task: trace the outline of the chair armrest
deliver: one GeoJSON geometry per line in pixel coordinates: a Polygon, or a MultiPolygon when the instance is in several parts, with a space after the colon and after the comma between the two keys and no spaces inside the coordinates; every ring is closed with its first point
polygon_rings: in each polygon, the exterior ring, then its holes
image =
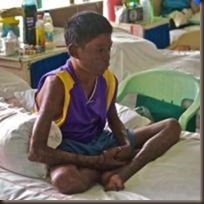
{"type": "Polygon", "coordinates": [[[200,96],[198,93],[198,95],[194,101],[191,105],[179,118],[179,122],[181,126],[182,130],[186,130],[187,124],[188,122],[195,113],[199,110],[200,106],[200,96]]]}

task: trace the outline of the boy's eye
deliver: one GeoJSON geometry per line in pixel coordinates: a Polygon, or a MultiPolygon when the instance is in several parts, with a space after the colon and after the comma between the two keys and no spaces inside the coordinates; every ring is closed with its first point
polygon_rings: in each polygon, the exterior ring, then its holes
{"type": "Polygon", "coordinates": [[[99,48],[98,51],[101,52],[110,51],[111,50],[111,46],[110,46],[106,48],[99,48]]]}

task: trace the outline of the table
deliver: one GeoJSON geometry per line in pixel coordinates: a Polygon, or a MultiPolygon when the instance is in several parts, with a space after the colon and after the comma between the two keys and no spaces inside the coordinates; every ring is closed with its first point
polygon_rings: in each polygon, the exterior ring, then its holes
{"type": "Polygon", "coordinates": [[[66,48],[55,48],[45,51],[45,52],[33,55],[27,55],[1,56],[0,54],[0,67],[17,75],[22,78],[30,84],[32,88],[36,88],[38,82],[40,77],[45,73],[56,68],[61,65],[65,62],[68,56],[68,54],[66,48]],[[47,67],[46,65],[47,62],[47,67]]]}
{"type": "Polygon", "coordinates": [[[142,37],[152,42],[156,45],[158,49],[162,49],[168,47],[170,43],[169,28],[169,21],[167,18],[155,17],[154,16],[154,20],[151,22],[143,22],[143,21],[135,23],[119,23],[111,22],[112,26],[115,28],[117,28],[125,30],[132,34],[137,36],[142,37]]]}

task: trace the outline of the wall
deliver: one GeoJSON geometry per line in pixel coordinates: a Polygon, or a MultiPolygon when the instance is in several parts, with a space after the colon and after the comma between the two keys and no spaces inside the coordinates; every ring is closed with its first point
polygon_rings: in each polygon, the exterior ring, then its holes
{"type": "Polygon", "coordinates": [[[103,14],[103,0],[91,3],[88,3],[72,5],[65,7],[53,9],[50,10],[50,13],[52,17],[54,26],[57,27],[64,27],[64,24],[68,18],[69,18],[76,13],[80,11],[89,10],[95,11],[101,14],[103,14]]]}

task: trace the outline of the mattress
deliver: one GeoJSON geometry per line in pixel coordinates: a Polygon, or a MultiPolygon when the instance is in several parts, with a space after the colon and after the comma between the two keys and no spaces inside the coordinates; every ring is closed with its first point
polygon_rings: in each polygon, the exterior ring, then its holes
{"type": "Polygon", "coordinates": [[[176,200],[183,201],[201,201],[201,171],[200,136],[198,133],[182,132],[180,141],[170,149],[162,156],[154,161],[148,164],[125,183],[125,190],[117,192],[111,191],[105,192],[101,186],[97,184],[86,192],[72,195],[65,195],[58,192],[50,185],[49,181],[22,176],[11,172],[0,167],[0,199],[3,200],[153,200],[172,201],[176,200]]]}

